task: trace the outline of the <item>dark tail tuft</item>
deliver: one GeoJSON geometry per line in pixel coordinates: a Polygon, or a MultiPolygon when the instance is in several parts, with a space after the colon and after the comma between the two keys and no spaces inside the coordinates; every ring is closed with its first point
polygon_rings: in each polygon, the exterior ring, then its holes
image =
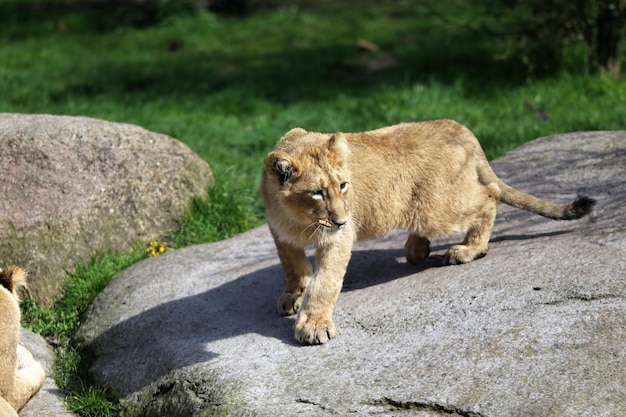
{"type": "Polygon", "coordinates": [[[571,204],[568,211],[565,214],[564,219],[569,220],[578,219],[590,213],[592,210],[596,202],[594,199],[584,196],[580,197],[573,202],[571,204]]]}

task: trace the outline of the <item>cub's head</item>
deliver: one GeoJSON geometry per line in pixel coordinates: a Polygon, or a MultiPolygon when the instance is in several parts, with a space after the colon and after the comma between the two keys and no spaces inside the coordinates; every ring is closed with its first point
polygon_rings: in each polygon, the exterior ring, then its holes
{"type": "Polygon", "coordinates": [[[337,233],[350,223],[351,218],[350,207],[350,177],[348,167],[349,150],[348,143],[344,135],[340,133],[332,135],[308,132],[298,128],[289,132],[279,141],[274,150],[266,157],[262,188],[269,222],[284,233],[291,233],[297,240],[319,241],[330,234],[337,233]]]}

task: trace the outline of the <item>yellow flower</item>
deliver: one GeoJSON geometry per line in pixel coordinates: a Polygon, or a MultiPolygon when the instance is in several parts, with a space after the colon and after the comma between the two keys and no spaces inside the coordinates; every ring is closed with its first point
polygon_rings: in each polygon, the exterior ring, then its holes
{"type": "Polygon", "coordinates": [[[150,257],[158,256],[159,255],[171,249],[164,244],[166,243],[155,241],[154,240],[149,242],[145,250],[145,253],[150,257]]]}

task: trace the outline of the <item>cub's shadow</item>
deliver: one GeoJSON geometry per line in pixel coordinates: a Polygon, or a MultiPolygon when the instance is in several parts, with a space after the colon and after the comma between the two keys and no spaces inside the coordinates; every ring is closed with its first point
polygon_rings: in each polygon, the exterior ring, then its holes
{"type": "MultiPolygon", "coordinates": [[[[217,286],[211,286],[212,276],[206,276],[207,290],[198,294],[163,303],[122,321],[100,334],[92,343],[85,347],[85,351],[92,359],[92,372],[109,375],[113,380],[124,381],[117,390],[125,395],[142,388],[146,381],[153,381],[173,370],[211,361],[220,355],[233,355],[233,338],[241,338],[235,343],[243,349],[251,349],[250,343],[270,343],[262,338],[278,339],[284,346],[299,346],[293,337],[293,317],[280,317],[277,307],[277,300],[284,288],[284,273],[277,257],[275,263],[217,286]]],[[[358,250],[353,253],[346,277],[344,291],[352,291],[380,284],[412,274],[438,264],[436,257],[429,258],[424,264],[418,267],[397,261],[402,256],[402,250],[358,250]]],[[[163,275],[152,279],[176,280],[177,277],[163,275]]]]}
{"type": "MultiPolygon", "coordinates": [[[[443,266],[443,257],[441,255],[447,246],[442,245],[431,247],[431,254],[418,265],[409,264],[405,259],[403,249],[388,249],[384,250],[376,249],[354,251],[343,282],[342,292],[358,290],[373,286],[384,284],[388,282],[415,274],[431,268],[437,268],[443,266]]],[[[414,277],[416,280],[420,277],[414,277]]]]}

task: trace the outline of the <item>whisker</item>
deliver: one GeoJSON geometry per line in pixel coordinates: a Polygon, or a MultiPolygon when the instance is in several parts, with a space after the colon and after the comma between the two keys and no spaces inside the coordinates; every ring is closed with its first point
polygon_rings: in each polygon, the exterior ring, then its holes
{"type": "MultiPolygon", "coordinates": [[[[318,223],[316,222],[314,222],[310,224],[301,231],[301,235],[302,235],[310,228],[315,226],[319,227],[318,223]]],[[[312,233],[309,237],[310,239],[317,231],[317,227],[315,231],[314,229],[312,233]]]]}
{"type": "Polygon", "coordinates": [[[349,219],[349,223],[354,227],[355,231],[362,228],[363,224],[354,214],[352,214],[349,219]]]}
{"type": "Polygon", "coordinates": [[[309,240],[313,238],[315,234],[320,234],[321,231],[322,238],[323,240],[324,234],[324,230],[322,226],[318,223],[316,223],[316,227],[313,231],[309,236],[309,240]]]}
{"type": "Polygon", "coordinates": [[[321,236],[320,239],[320,243],[325,246],[326,236],[327,238],[326,229],[323,225],[317,226],[321,236]]]}

